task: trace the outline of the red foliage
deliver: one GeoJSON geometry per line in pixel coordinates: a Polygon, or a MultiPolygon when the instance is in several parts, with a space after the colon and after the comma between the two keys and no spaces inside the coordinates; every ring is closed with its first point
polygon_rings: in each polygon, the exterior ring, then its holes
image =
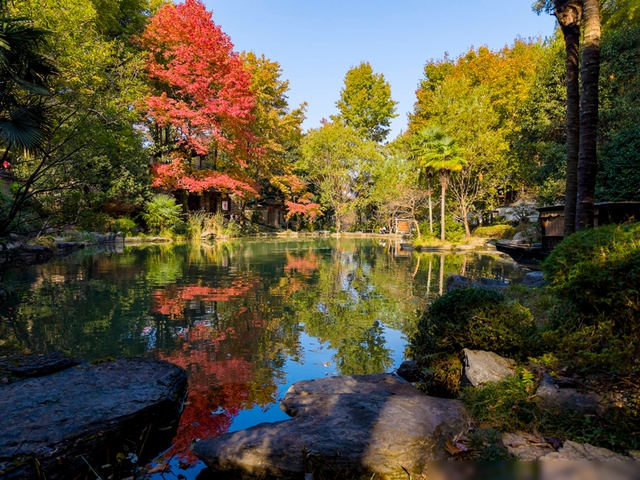
{"type": "Polygon", "coordinates": [[[175,191],[179,189],[183,189],[193,193],[201,193],[211,188],[229,194],[233,193],[243,197],[250,197],[258,195],[258,187],[249,181],[243,181],[235,179],[228,175],[223,173],[206,170],[201,171],[190,169],[181,159],[177,158],[168,164],[156,164],[153,168],[153,186],[175,191]]]}
{"type": "Polygon", "coordinates": [[[211,20],[211,15],[200,0],[187,0],[180,4],[166,3],[151,20],[140,38],[142,46],[150,52],[147,67],[149,77],[159,83],[161,94],[148,96],[146,105],[155,122],[160,126],[171,125],[179,132],[179,142],[200,154],[208,153],[211,140],[215,140],[219,148],[231,151],[246,152],[248,143],[256,140],[248,125],[253,119],[251,111],[255,104],[255,94],[250,90],[251,75],[244,67],[241,59],[233,49],[232,40],[211,20]]]}
{"type": "Polygon", "coordinates": [[[297,198],[297,201],[293,202],[289,201],[285,202],[288,209],[287,218],[288,219],[297,214],[302,216],[312,224],[316,217],[323,215],[320,204],[312,202],[313,196],[310,192],[308,192],[297,198]]]}

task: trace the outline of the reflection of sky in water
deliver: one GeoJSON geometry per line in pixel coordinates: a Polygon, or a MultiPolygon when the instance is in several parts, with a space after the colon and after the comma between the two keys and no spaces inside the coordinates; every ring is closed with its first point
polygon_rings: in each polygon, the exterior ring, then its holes
{"type": "Polygon", "coordinates": [[[262,423],[289,419],[277,404],[293,382],[343,373],[371,373],[394,370],[403,360],[407,332],[420,313],[442,288],[447,275],[455,273],[511,280],[521,278],[525,273],[501,257],[473,254],[399,254],[376,241],[348,239],[297,240],[293,241],[244,241],[222,249],[196,249],[185,246],[159,246],[88,250],[44,264],[4,273],[4,288],[14,294],[15,303],[0,311],[0,338],[6,338],[36,352],[57,351],[91,360],[112,356],[151,355],[176,363],[187,370],[190,384],[189,402],[182,416],[176,446],[166,454],[166,459],[182,448],[186,451],[173,457],[170,463],[191,462],[190,469],[174,471],[193,480],[203,468],[186,450],[192,439],[241,430],[262,423]]]}

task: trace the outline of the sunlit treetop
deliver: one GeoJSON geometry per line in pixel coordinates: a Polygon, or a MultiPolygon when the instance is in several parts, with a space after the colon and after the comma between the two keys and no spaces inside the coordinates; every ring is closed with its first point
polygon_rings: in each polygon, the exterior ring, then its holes
{"type": "Polygon", "coordinates": [[[259,139],[258,143],[262,149],[263,153],[260,157],[254,158],[251,167],[256,178],[273,184],[272,177],[286,175],[292,173],[293,163],[289,155],[299,147],[302,137],[302,123],[305,118],[306,103],[301,104],[298,108],[290,109],[287,96],[289,89],[289,81],[281,79],[282,71],[280,64],[267,58],[263,55],[259,56],[252,52],[245,52],[241,55],[247,69],[251,74],[251,83],[250,87],[255,96],[255,106],[251,112],[254,118],[249,126],[259,139]]]}
{"type": "Polygon", "coordinates": [[[341,92],[340,100],[336,104],[341,114],[334,119],[342,119],[347,125],[351,126],[363,137],[376,142],[381,142],[385,140],[390,130],[390,119],[397,117],[396,110],[397,102],[392,100],[390,85],[385,79],[383,74],[375,74],[368,62],[363,62],[356,67],[351,68],[347,73],[345,79],[345,85],[341,92]]]}

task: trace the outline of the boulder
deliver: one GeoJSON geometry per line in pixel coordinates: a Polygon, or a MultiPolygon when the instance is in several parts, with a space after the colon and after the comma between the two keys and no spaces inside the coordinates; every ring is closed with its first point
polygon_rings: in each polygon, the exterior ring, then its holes
{"type": "Polygon", "coordinates": [[[458,245],[454,248],[457,250],[462,251],[468,251],[475,250],[476,248],[476,246],[472,245],[458,245]]]}
{"type": "Polygon", "coordinates": [[[468,418],[463,406],[459,401],[425,396],[406,381],[389,374],[330,377],[293,383],[281,404],[281,408],[294,419],[271,424],[263,424],[244,430],[200,441],[194,446],[194,453],[216,473],[224,472],[233,474],[233,478],[304,478],[305,472],[314,471],[316,475],[333,478],[338,471],[346,477],[364,474],[371,478],[372,474],[390,478],[407,478],[407,472],[416,473],[424,471],[428,461],[447,459],[444,448],[446,441],[467,430],[468,418]]]}
{"type": "Polygon", "coordinates": [[[561,411],[574,410],[583,413],[594,414],[598,412],[598,408],[602,399],[600,395],[590,392],[582,393],[573,388],[562,388],[554,382],[553,376],[547,374],[543,378],[536,392],[535,401],[543,408],[561,411]]]}
{"type": "Polygon", "coordinates": [[[534,271],[526,274],[521,284],[521,285],[532,288],[544,287],[548,285],[548,282],[544,279],[544,275],[542,271],[534,271]]]}
{"type": "Polygon", "coordinates": [[[538,435],[529,434],[520,432],[514,433],[504,433],[502,436],[502,443],[507,448],[508,452],[517,457],[519,461],[535,461],[547,454],[552,453],[553,449],[552,445],[548,443],[538,435]]]}
{"type": "Polygon", "coordinates": [[[414,360],[405,360],[400,366],[396,372],[398,376],[409,382],[418,382],[424,380],[425,376],[420,367],[414,360]]]}
{"type": "Polygon", "coordinates": [[[27,479],[46,478],[50,480],[85,477],[90,472],[86,462],[98,469],[107,462],[107,453],[112,460],[117,452],[124,452],[123,445],[138,445],[143,431],[148,433],[144,454],[152,456],[154,447],[166,448],[174,435],[187,391],[187,378],[184,370],[165,361],[142,358],[128,360],[120,360],[66,369],[58,374],[24,380],[0,388],[0,477],[8,479],[27,479]]]}
{"type": "Polygon", "coordinates": [[[446,291],[448,292],[460,288],[476,288],[492,290],[502,290],[508,287],[508,284],[499,280],[481,277],[476,279],[474,279],[460,275],[449,275],[446,280],[446,291]]]}
{"type": "Polygon", "coordinates": [[[504,358],[492,352],[463,349],[464,357],[465,355],[461,380],[461,386],[472,386],[479,387],[488,382],[494,382],[499,381],[514,375],[513,368],[516,365],[514,360],[504,358]]]}
{"type": "Polygon", "coordinates": [[[47,375],[58,372],[79,364],[79,360],[66,358],[58,353],[52,353],[44,355],[11,355],[6,360],[0,361],[0,372],[5,372],[17,377],[38,377],[47,375]]]}
{"type": "Polygon", "coordinates": [[[634,461],[629,457],[615,453],[607,449],[593,446],[589,444],[581,444],[571,441],[566,441],[560,449],[556,452],[552,452],[539,458],[540,461],[634,461]]]}

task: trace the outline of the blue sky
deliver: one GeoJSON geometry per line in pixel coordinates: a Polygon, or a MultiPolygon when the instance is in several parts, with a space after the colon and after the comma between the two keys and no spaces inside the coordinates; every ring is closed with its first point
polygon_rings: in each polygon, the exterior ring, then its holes
{"type": "Polygon", "coordinates": [[[530,10],[533,0],[398,0],[394,1],[330,0],[204,0],[216,23],[230,36],[238,51],[249,50],[279,62],[283,70],[283,77],[290,80],[290,106],[306,101],[309,105],[304,128],[316,128],[323,117],[327,118],[338,111],[335,107],[347,70],[363,61],[370,62],[375,72],[382,73],[391,84],[392,96],[399,103],[388,141],[407,127],[407,112],[412,111],[417,84],[422,79],[424,63],[431,58],[441,58],[446,51],[454,58],[472,46],[487,45],[494,50],[512,43],[517,36],[528,37],[551,36],[556,20],[548,15],[538,16],[530,10]]]}

